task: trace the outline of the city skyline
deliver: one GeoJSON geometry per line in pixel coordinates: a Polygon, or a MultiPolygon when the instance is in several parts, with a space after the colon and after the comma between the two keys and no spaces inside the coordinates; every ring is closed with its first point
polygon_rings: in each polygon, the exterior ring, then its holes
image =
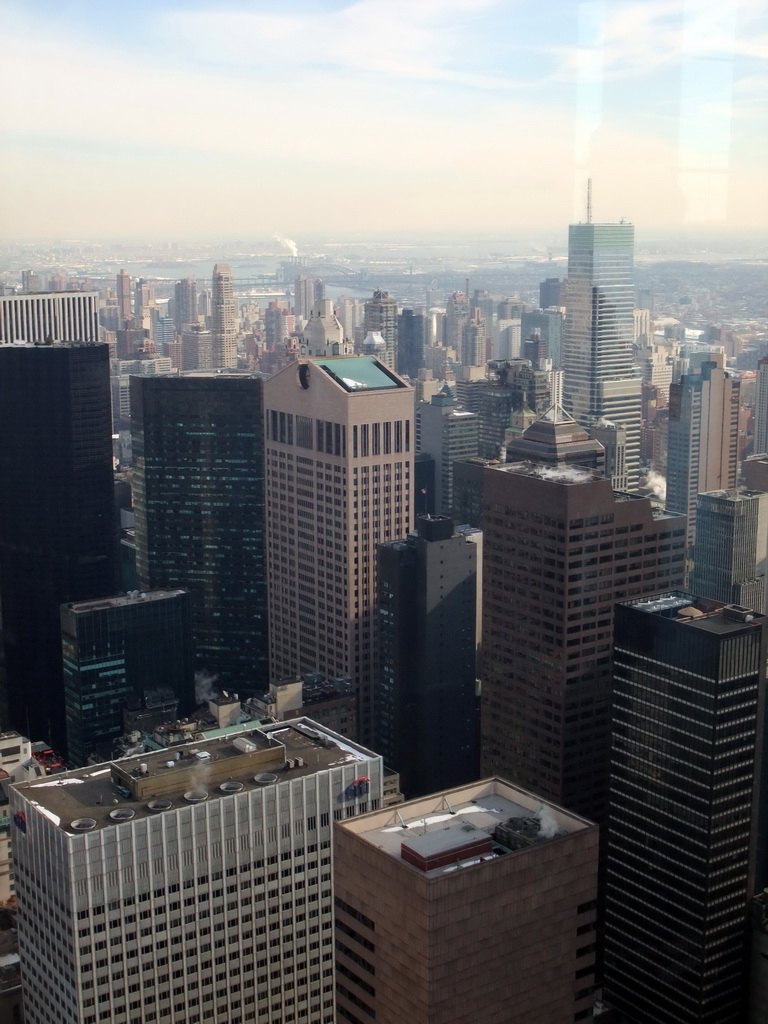
{"type": "Polygon", "coordinates": [[[585,179],[595,181],[595,220],[687,227],[702,224],[733,229],[768,224],[768,200],[761,185],[768,154],[765,107],[764,32],[760,0],[660,4],[612,1],[537,9],[493,0],[430,2],[286,3],[278,10],[267,3],[233,0],[225,11],[196,0],[181,5],[136,3],[128,20],[90,2],[61,8],[45,0],[25,4],[4,0],[6,51],[0,82],[14,101],[3,105],[2,215],[4,237],[51,235],[199,236],[225,233],[442,232],[449,222],[457,232],[546,229],[583,218],[585,179]],[[483,159],[463,140],[483,139],[483,159]]]}

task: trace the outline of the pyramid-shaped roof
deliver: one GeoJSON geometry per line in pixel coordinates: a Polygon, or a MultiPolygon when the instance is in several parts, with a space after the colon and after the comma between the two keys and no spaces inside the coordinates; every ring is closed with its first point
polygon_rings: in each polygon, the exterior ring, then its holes
{"type": "Polygon", "coordinates": [[[558,404],[554,404],[524,431],[521,437],[510,442],[507,448],[508,461],[524,459],[539,463],[569,463],[601,469],[604,461],[604,448],[600,443],[592,439],[584,428],[558,404]]]}

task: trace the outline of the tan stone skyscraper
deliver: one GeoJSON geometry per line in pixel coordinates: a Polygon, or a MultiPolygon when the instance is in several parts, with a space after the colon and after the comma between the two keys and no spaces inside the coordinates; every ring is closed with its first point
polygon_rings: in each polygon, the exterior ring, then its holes
{"type": "Polygon", "coordinates": [[[236,330],[237,308],[233,293],[231,268],[229,264],[215,264],[212,279],[212,319],[213,341],[213,358],[215,367],[237,367],[237,339],[236,330]]]}
{"type": "Polygon", "coordinates": [[[119,327],[123,329],[125,319],[131,317],[132,311],[131,278],[125,270],[123,268],[116,276],[116,292],[119,322],[119,327]]]}
{"type": "Polygon", "coordinates": [[[412,527],[413,429],[413,390],[374,357],[339,357],[298,360],[265,381],[268,586],[271,678],[275,681],[300,672],[319,671],[330,677],[350,677],[360,688],[360,735],[371,735],[376,661],[377,609],[377,545],[406,536],[412,527]]]}

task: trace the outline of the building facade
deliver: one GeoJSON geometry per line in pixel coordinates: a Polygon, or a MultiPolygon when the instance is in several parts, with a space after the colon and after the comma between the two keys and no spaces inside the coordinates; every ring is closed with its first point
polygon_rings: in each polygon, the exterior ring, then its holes
{"type": "Polygon", "coordinates": [[[616,613],[614,712],[611,755],[611,798],[608,833],[605,939],[605,989],[608,999],[634,1024],[735,1024],[745,1019],[749,899],[765,882],[764,843],[759,842],[760,763],[768,620],[745,609],[702,602],[686,593],[671,592],[654,599],[619,604],[616,613]]]}
{"type": "Polygon", "coordinates": [[[132,288],[130,275],[122,268],[116,276],[116,292],[118,316],[118,328],[123,329],[126,319],[131,318],[133,314],[132,303],[132,288]]]}
{"type": "Polygon", "coordinates": [[[395,299],[389,296],[388,292],[376,289],[371,298],[365,301],[363,326],[365,335],[372,334],[381,334],[385,343],[385,351],[383,357],[384,364],[391,369],[395,369],[397,359],[398,319],[397,303],[395,299]]]}
{"type": "Polygon", "coordinates": [[[478,455],[488,459],[498,458],[504,442],[505,432],[510,425],[512,413],[529,410],[537,416],[543,414],[552,404],[548,373],[534,369],[529,360],[496,360],[489,363],[490,379],[487,387],[481,392],[478,405],[479,425],[479,438],[478,455]]]}
{"type": "Polygon", "coordinates": [[[334,952],[331,830],[334,820],[378,806],[382,795],[381,758],[303,719],[259,730],[247,725],[214,739],[144,754],[103,767],[78,769],[59,778],[68,784],[54,787],[29,782],[15,788],[12,799],[19,919],[19,947],[25,984],[25,1020],[30,1024],[130,1024],[273,1023],[277,1020],[325,1024],[334,1023],[334,952]]]}
{"type": "Polygon", "coordinates": [[[766,559],[766,547],[768,543],[768,493],[739,489],[731,491],[718,491],[697,495],[697,533],[694,570],[690,579],[691,590],[698,596],[728,604],[740,605],[761,613],[765,611],[766,559]]]}
{"type": "Polygon", "coordinates": [[[416,424],[419,452],[431,455],[435,461],[435,511],[441,515],[454,516],[453,467],[455,461],[469,459],[478,455],[479,418],[477,414],[457,408],[451,395],[443,391],[431,398],[431,403],[419,403],[416,409],[416,424]]]}
{"type": "Polygon", "coordinates": [[[308,672],[352,679],[360,693],[360,737],[373,736],[373,696],[377,678],[377,545],[408,535],[413,523],[413,392],[394,372],[370,356],[299,360],[265,380],[267,524],[271,681],[276,681],[308,672]]]}
{"type": "Polygon", "coordinates": [[[424,365],[424,351],[426,343],[426,316],[424,310],[407,307],[403,309],[398,316],[397,365],[397,372],[414,380],[418,377],[418,372],[424,365]]]}
{"type": "Polygon", "coordinates": [[[191,600],[188,591],[135,592],[98,601],[67,603],[61,608],[61,629],[66,715],[68,761],[72,766],[83,766],[93,752],[105,759],[111,758],[114,741],[123,733],[123,710],[129,700],[144,700],[147,694],[169,689],[184,714],[195,709],[195,695],[191,600]]]}
{"type": "Polygon", "coordinates": [[[583,223],[569,226],[569,245],[567,305],[562,348],[562,363],[565,374],[565,406],[580,424],[587,428],[601,420],[618,423],[627,429],[627,474],[630,486],[637,485],[641,415],[641,379],[633,360],[634,302],[634,227],[628,223],[606,224],[583,223]]]}
{"type": "Polygon", "coordinates": [[[40,344],[54,342],[79,342],[92,344],[100,341],[98,292],[69,292],[36,293],[25,295],[0,295],[0,344],[23,342],[40,344]]]}
{"type": "Polygon", "coordinates": [[[614,602],[680,585],[684,574],[685,516],[654,508],[648,498],[615,492],[599,471],[571,465],[539,464],[528,461],[485,469],[483,530],[484,538],[482,659],[481,772],[501,774],[601,823],[606,815],[612,679],[611,664],[614,602]]]}
{"type": "Polygon", "coordinates": [[[9,725],[33,737],[46,739],[63,755],[66,745],[59,615],[61,603],[105,597],[114,593],[117,585],[117,532],[114,502],[108,345],[53,344],[0,346],[0,507],[0,583],[9,725]]]}
{"type": "Polygon", "coordinates": [[[131,390],[138,584],[145,590],[182,588],[191,590],[197,667],[218,676],[220,686],[249,694],[263,691],[268,675],[262,379],[255,373],[206,373],[131,378],[131,390]]]}
{"type": "Polygon", "coordinates": [[[453,521],[447,517],[418,516],[415,532],[405,539],[381,545],[379,549],[380,682],[377,689],[375,743],[386,764],[400,774],[402,790],[408,799],[473,781],[478,777],[479,704],[476,694],[476,618],[478,575],[478,547],[467,534],[455,533],[453,521]]]}
{"type": "Polygon", "coordinates": [[[176,282],[174,288],[174,322],[176,331],[179,335],[187,326],[198,322],[198,302],[196,281],[188,278],[176,282]]]}
{"type": "Polygon", "coordinates": [[[688,514],[688,546],[694,545],[696,536],[697,494],[735,488],[737,479],[740,394],[740,382],[725,371],[721,356],[714,355],[702,363],[700,373],[684,375],[679,382],[670,386],[667,453],[667,502],[670,508],[688,514]]]}
{"type": "Polygon", "coordinates": [[[213,366],[219,368],[237,368],[237,305],[233,291],[231,265],[222,263],[214,266],[212,281],[212,301],[211,324],[213,347],[213,366]]]}
{"type": "Polygon", "coordinates": [[[337,824],[334,840],[337,1021],[352,1024],[373,1020],[380,1024],[462,1024],[478,1020],[486,1024],[570,1024],[591,1018],[595,960],[595,911],[598,827],[559,807],[546,807],[539,796],[494,778],[446,791],[337,824]]]}

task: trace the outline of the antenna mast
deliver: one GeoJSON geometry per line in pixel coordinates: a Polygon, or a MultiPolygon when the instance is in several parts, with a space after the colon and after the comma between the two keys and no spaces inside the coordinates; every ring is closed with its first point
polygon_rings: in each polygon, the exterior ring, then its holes
{"type": "Polygon", "coordinates": [[[587,184],[587,196],[586,219],[587,224],[592,224],[592,179],[589,177],[587,184]]]}

